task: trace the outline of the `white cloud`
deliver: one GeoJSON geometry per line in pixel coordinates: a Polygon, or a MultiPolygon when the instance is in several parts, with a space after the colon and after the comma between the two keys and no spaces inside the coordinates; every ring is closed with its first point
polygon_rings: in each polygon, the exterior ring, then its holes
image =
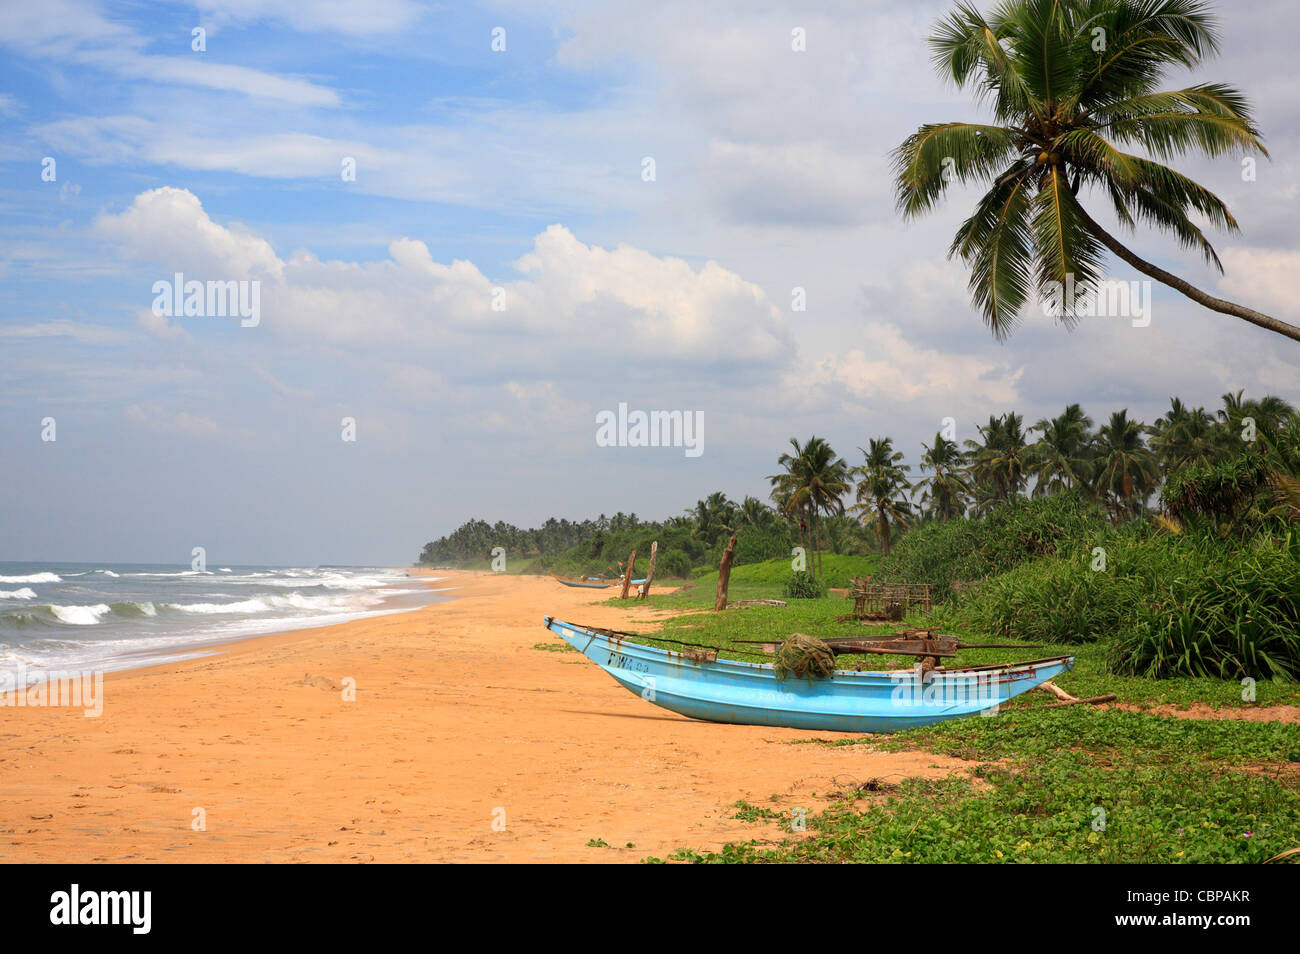
{"type": "Polygon", "coordinates": [[[208,26],[244,25],[266,21],[278,21],[305,33],[329,32],[364,37],[400,31],[413,25],[425,13],[420,5],[410,0],[366,0],[365,4],[351,0],[223,0],[220,4],[200,3],[198,7],[202,21],[208,26]]]}
{"type": "Polygon", "coordinates": [[[828,387],[859,403],[875,402],[892,404],[921,402],[938,407],[955,408],[981,403],[1009,407],[1015,406],[1020,398],[1017,387],[1024,370],[995,363],[965,354],[950,354],[908,342],[896,326],[872,321],[863,330],[866,346],[826,357],[816,364],[810,375],[812,384],[828,387]]]}
{"type": "Polygon", "coordinates": [[[160,340],[181,341],[187,341],[192,339],[179,324],[165,316],[157,315],[150,309],[139,309],[136,314],[138,326],[147,334],[160,340]]]}
{"type": "MultiPolygon", "coordinates": [[[[222,62],[198,51],[180,57],[147,54],[148,40],[113,18],[104,15],[98,4],[81,0],[44,0],[38,4],[0,3],[0,43],[26,56],[44,57],[94,67],[127,79],[150,83],[169,82],[195,87],[240,93],[257,98],[301,106],[328,107],[339,105],[336,92],[309,81],[222,62]]],[[[177,37],[188,45],[188,35],[178,32],[177,37]]]]}
{"type": "Polygon", "coordinates": [[[1224,249],[1219,253],[1225,270],[1217,288],[1220,293],[1239,303],[1293,324],[1300,323],[1300,248],[1278,249],[1234,247],[1224,249]]]}
{"type": "Polygon", "coordinates": [[[187,411],[170,409],[153,402],[131,403],[123,411],[129,421],[161,433],[172,434],[181,434],[200,437],[215,437],[230,438],[247,433],[241,429],[228,427],[207,416],[197,415],[187,411]]]}
{"type": "Polygon", "coordinates": [[[472,338],[490,335],[496,348],[530,364],[598,346],[637,355],[639,360],[676,360],[697,364],[783,364],[794,352],[784,316],[759,287],[711,261],[696,269],[683,260],[624,246],[609,250],[580,242],[568,229],[555,224],[536,237],[533,248],[514,263],[523,279],[494,283],[470,261],[438,263],[422,241],[402,237],[389,244],[389,259],[378,262],[323,261],[304,250],[282,260],[264,239],[246,230],[214,223],[196,196],[185,190],[166,187],[139,194],[127,210],[97,218],[94,231],[131,258],[158,266],[164,278],[179,270],[190,281],[261,279],[263,326],[272,333],[297,339],[382,349],[447,346],[450,333],[472,338]]]}
{"type": "Polygon", "coordinates": [[[272,278],[280,275],[283,265],[268,242],[237,226],[225,227],[212,221],[196,196],[187,190],[165,187],[138,194],[129,209],[119,214],[105,214],[96,219],[94,227],[98,234],[125,249],[135,258],[166,266],[169,271],[194,271],[193,277],[201,281],[234,278],[272,278]]]}
{"type": "Polygon", "coordinates": [[[129,337],[119,330],[114,328],[90,323],[69,321],[60,319],[35,323],[28,325],[16,325],[0,326],[0,338],[31,339],[62,337],[71,338],[82,343],[95,345],[121,343],[129,337]]]}

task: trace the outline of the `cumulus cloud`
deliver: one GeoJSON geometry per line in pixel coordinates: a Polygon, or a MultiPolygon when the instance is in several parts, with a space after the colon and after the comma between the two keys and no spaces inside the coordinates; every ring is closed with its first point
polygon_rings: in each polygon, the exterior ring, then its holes
{"type": "Polygon", "coordinates": [[[872,321],[863,330],[864,347],[851,348],[842,354],[829,356],[817,363],[811,374],[811,382],[842,394],[859,403],[878,402],[923,402],[949,408],[977,403],[1014,407],[1019,399],[1017,384],[1024,370],[962,354],[948,354],[909,342],[896,326],[872,321]]]}
{"type": "Polygon", "coordinates": [[[278,277],[283,265],[268,242],[237,226],[222,226],[212,221],[197,196],[187,190],[164,187],[139,194],[128,209],[120,213],[100,215],[93,226],[100,236],[120,246],[135,258],[166,266],[172,270],[207,273],[200,280],[235,278],[278,277]]]}
{"type": "Polygon", "coordinates": [[[140,194],[124,212],[100,216],[94,230],[129,257],[157,265],[165,277],[178,270],[189,280],[261,280],[262,321],[273,333],[337,344],[415,347],[445,345],[449,331],[464,335],[497,334],[499,346],[552,354],[603,342],[612,348],[633,350],[643,359],[689,360],[694,363],[783,362],[794,352],[783,314],[756,285],[711,261],[696,269],[680,258],[658,256],[626,245],[610,250],[582,243],[568,229],[555,224],[536,237],[532,249],[514,263],[522,279],[494,283],[471,261],[436,262],[424,242],[406,237],[390,242],[387,260],[375,262],[323,261],[306,250],[281,259],[266,240],[243,228],[215,223],[190,191],[166,187],[140,194]]]}

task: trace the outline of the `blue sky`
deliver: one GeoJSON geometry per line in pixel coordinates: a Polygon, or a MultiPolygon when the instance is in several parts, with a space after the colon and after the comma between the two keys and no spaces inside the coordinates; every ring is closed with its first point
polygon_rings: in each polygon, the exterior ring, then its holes
{"type": "MultiPolygon", "coordinates": [[[[1238,387],[1300,401],[1300,372],[1286,343],[1156,289],[1150,328],[1101,319],[1069,332],[1032,314],[1007,344],[993,342],[967,303],[964,272],[944,252],[973,195],[957,191],[938,215],[914,224],[895,216],[886,153],[921,122],[978,116],[974,106],[931,74],[921,40],[946,3],[584,3],[238,2],[218,6],[53,0],[0,10],[0,513],[0,559],[183,561],[200,544],[220,563],[406,562],[429,540],[473,516],[522,524],[622,510],[663,518],[713,490],[759,495],[789,437],[823,434],[854,464],[868,438],[889,433],[913,462],[944,416],[956,417],[962,439],[990,414],[1016,408],[1033,421],[1077,400],[1098,419],[1121,405],[1151,421],[1174,394],[1206,406],[1238,387]],[[706,453],[689,460],[676,448],[598,448],[594,415],[619,406],[703,411],[706,453]],[[261,281],[262,322],[152,316],[152,284],[179,271],[196,279],[261,281]],[[357,419],[357,441],[340,440],[342,417],[357,419]],[[807,52],[790,50],[791,29],[806,30],[807,52]],[[57,441],[40,440],[45,417],[57,420],[57,441]],[[808,311],[791,309],[793,288],[806,289],[808,311]],[[41,181],[43,158],[56,160],[56,180],[41,181]],[[190,49],[195,27],[205,29],[206,51],[190,49]],[[347,157],[357,161],[355,182],[339,176],[347,157]],[[506,50],[491,50],[495,28],[505,30],[506,50]]],[[[1216,241],[1228,272],[1218,277],[1159,234],[1136,235],[1134,248],[1204,287],[1294,321],[1300,253],[1295,238],[1300,110],[1292,91],[1295,8],[1267,0],[1222,8],[1225,52],[1196,77],[1237,83],[1253,98],[1273,158],[1247,183],[1234,156],[1182,166],[1229,201],[1244,231],[1216,241]]]]}

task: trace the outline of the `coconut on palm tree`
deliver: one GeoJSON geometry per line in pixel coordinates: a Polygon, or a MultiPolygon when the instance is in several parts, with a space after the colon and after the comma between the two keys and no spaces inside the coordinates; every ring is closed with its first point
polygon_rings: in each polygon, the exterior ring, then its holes
{"type": "Polygon", "coordinates": [[[853,470],[853,474],[862,478],[857,487],[856,496],[857,502],[851,510],[863,516],[864,522],[871,521],[879,539],[883,557],[889,557],[891,524],[906,528],[912,518],[911,503],[907,496],[911,486],[906,476],[909,467],[901,463],[904,454],[893,450],[891,437],[869,439],[869,449],[858,448],[865,456],[865,463],[853,470]]]}
{"type": "MultiPolygon", "coordinates": [[[[1218,30],[1204,0],[1004,0],[987,17],[965,2],[938,23],[929,41],[937,70],[960,88],[973,90],[992,110],[991,124],[954,122],[923,125],[893,152],[899,208],[910,219],[934,208],[952,181],[992,183],[954,238],[948,254],[961,256],[969,268],[971,297],[998,339],[1010,333],[1030,298],[1052,303],[1062,287],[1096,287],[1105,248],[1135,269],[1211,309],[1300,341],[1300,328],[1207,293],[1137,255],[1097,222],[1080,199],[1106,198],[1122,228],[1132,230],[1139,222],[1169,233],[1221,273],[1219,258],[1196,219],[1229,232],[1238,231],[1237,222],[1221,198],[1164,163],[1195,151],[1211,157],[1266,153],[1245,95],[1221,83],[1201,83],[1162,92],[1160,87],[1171,67],[1195,67],[1218,51],[1218,30]]],[[[1078,319],[1071,300],[1061,300],[1060,318],[1068,324],[1078,319]]]]}

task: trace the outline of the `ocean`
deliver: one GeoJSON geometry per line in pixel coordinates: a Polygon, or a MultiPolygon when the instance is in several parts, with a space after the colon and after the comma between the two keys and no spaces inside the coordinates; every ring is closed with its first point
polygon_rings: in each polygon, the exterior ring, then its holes
{"type": "Polygon", "coordinates": [[[413,578],[403,569],[368,567],[283,568],[248,566],[226,566],[200,571],[187,566],[115,564],[33,564],[0,562],[0,674],[30,673],[34,670],[120,670],[204,654],[217,644],[256,635],[317,626],[411,610],[441,600],[429,577],[413,578]]]}

